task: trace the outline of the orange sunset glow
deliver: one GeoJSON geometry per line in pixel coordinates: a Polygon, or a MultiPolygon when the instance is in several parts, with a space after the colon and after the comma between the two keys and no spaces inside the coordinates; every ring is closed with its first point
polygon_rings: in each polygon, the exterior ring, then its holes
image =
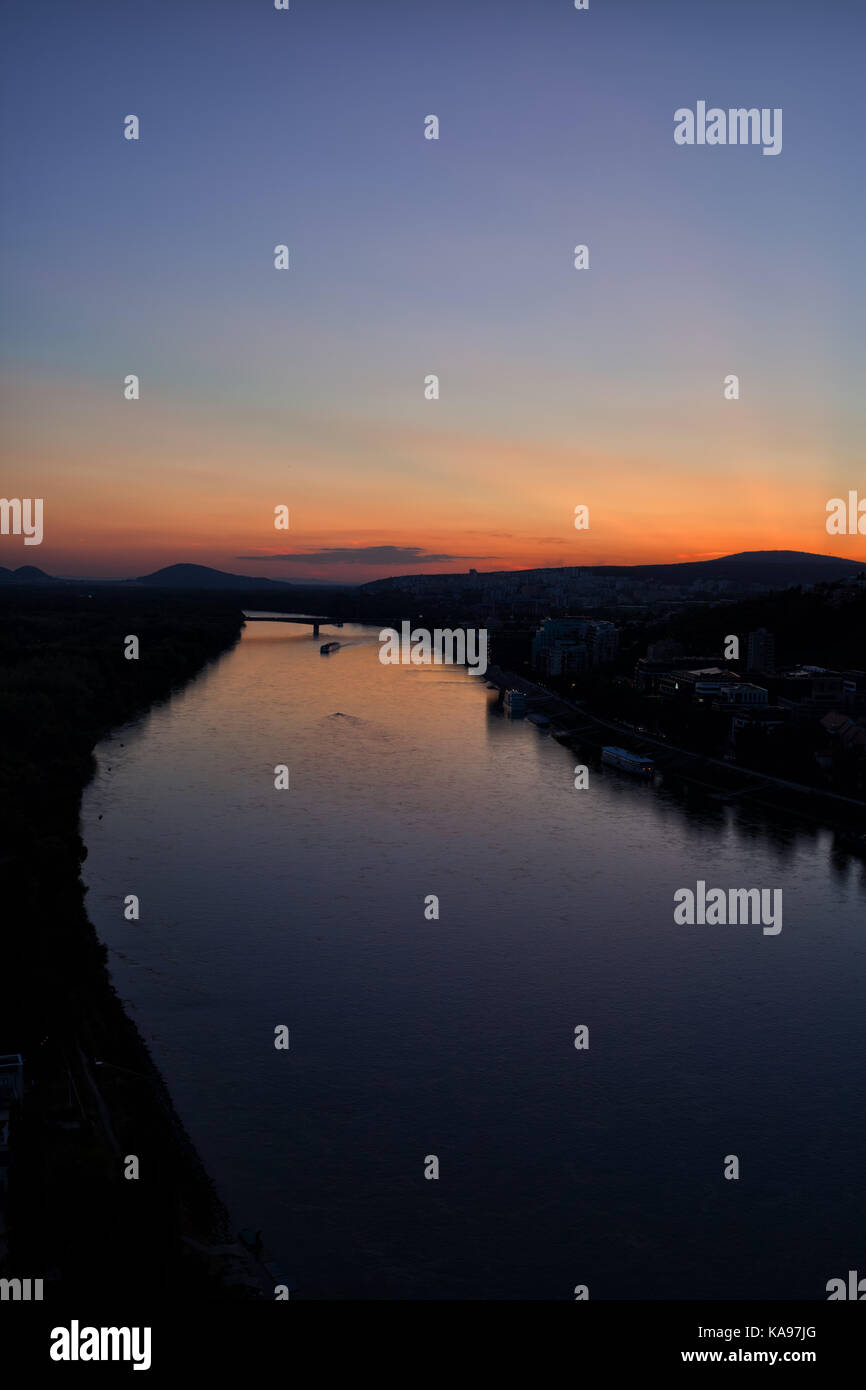
{"type": "Polygon", "coordinates": [[[387,573],[461,571],[577,565],[667,563],[757,549],[795,549],[856,559],[866,557],[863,535],[829,536],[826,527],[826,502],[845,493],[849,481],[838,468],[815,466],[813,440],[767,436],[760,423],[744,415],[736,431],[714,429],[697,466],[693,451],[702,421],[680,418],[681,441],[665,449],[623,436],[616,450],[591,436],[573,440],[515,438],[466,429],[323,418],[289,411],[254,414],[245,408],[109,403],[86,389],[50,391],[50,408],[39,412],[40,392],[27,378],[7,392],[18,408],[12,419],[11,464],[6,471],[6,493],[44,498],[44,540],[40,547],[25,547],[20,536],[0,538],[0,563],[10,568],[29,562],[55,574],[126,578],[179,562],[193,562],[251,575],[361,582],[387,573]],[[274,530],[274,507],[289,506],[290,530],[274,530]],[[589,530],[574,529],[575,506],[589,507],[589,530]],[[381,546],[395,549],[389,564],[374,554],[381,546]],[[130,408],[139,410],[134,435],[129,430],[130,408]]]}

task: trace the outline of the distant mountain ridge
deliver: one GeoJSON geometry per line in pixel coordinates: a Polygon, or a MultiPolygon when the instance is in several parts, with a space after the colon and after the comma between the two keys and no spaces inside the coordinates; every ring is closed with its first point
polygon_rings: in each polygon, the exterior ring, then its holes
{"type": "MultiPolygon", "coordinates": [[[[644,565],[582,565],[478,572],[478,579],[550,577],[579,570],[588,574],[684,583],[699,578],[767,581],[768,588],[841,579],[866,570],[866,561],[805,552],[778,550],[742,552],[713,559],[644,565]]],[[[352,585],[304,579],[284,580],[237,575],[194,563],[178,563],[137,578],[122,580],[58,579],[31,565],[12,570],[0,567],[0,584],[118,584],[180,590],[251,590],[323,587],[356,587],[352,585]]],[[[466,572],[390,576],[358,586],[359,592],[374,592],[382,586],[398,587],[402,581],[435,583],[439,581],[474,583],[477,575],[466,572]]]]}
{"type": "MultiPolygon", "coordinates": [[[[179,590],[260,590],[270,588],[284,589],[298,587],[298,582],[235,575],[200,565],[179,563],[138,578],[119,580],[106,580],[89,577],[75,578],[56,578],[33,566],[23,566],[13,571],[0,566],[0,585],[45,583],[53,585],[80,584],[99,586],[123,585],[157,587],[179,590]]],[[[310,587],[316,581],[311,581],[302,587],[310,587]]]]}
{"type": "MultiPolygon", "coordinates": [[[[845,578],[866,571],[866,561],[796,551],[780,550],[745,552],[704,560],[642,565],[584,565],[478,572],[478,581],[520,576],[527,581],[537,578],[572,575],[576,570],[599,577],[623,577],[681,584],[704,578],[708,580],[737,580],[741,582],[766,582],[768,587],[790,586],[845,578]]],[[[453,582],[460,577],[468,585],[475,583],[476,575],[468,572],[458,576],[452,573],[396,576],[388,579],[372,581],[361,586],[361,591],[374,592],[381,586],[397,587],[404,580],[416,585],[419,580],[453,582]]]]}
{"type": "Polygon", "coordinates": [[[14,571],[4,567],[0,567],[0,584],[25,584],[47,582],[55,582],[52,578],[36,566],[20,566],[14,571]]]}
{"type": "Polygon", "coordinates": [[[145,585],[153,587],[192,589],[231,589],[235,590],[292,587],[293,581],[268,579],[257,579],[247,576],[240,576],[195,564],[179,563],[135,579],[123,581],[128,584],[145,585]]]}
{"type": "Polygon", "coordinates": [[[820,566],[830,564],[850,565],[856,568],[862,568],[866,561],[849,560],[843,557],[828,556],[823,554],[790,550],[762,550],[749,552],[740,552],[710,560],[684,563],[695,563],[713,566],[736,563],[773,564],[802,563],[814,563],[820,566]]]}

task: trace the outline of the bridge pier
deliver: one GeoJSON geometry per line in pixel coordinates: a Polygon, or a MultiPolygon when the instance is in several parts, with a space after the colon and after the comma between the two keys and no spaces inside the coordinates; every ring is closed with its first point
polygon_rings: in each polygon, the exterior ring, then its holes
{"type": "Polygon", "coordinates": [[[318,638],[319,634],[319,623],[313,623],[313,636],[318,638]]]}

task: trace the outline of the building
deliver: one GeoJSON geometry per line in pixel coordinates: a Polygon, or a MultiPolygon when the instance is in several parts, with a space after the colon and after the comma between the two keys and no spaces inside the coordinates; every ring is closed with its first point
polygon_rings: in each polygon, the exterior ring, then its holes
{"type": "Polygon", "coordinates": [[[768,689],[777,703],[784,708],[790,709],[797,720],[804,722],[820,717],[829,710],[845,705],[849,690],[841,673],[813,667],[799,667],[789,671],[781,672],[767,678],[768,689]]]}
{"type": "Polygon", "coordinates": [[[732,740],[736,746],[737,736],[745,730],[758,730],[765,734],[771,734],[775,730],[786,725],[789,721],[789,712],[777,706],[762,705],[749,707],[737,708],[732,718],[731,733],[732,740]]]}
{"type": "Polygon", "coordinates": [[[590,646],[592,665],[598,665],[608,663],[615,659],[619,645],[619,632],[612,622],[597,620],[591,623],[590,646]]]}
{"type": "Polygon", "coordinates": [[[23,1097],[23,1060],[19,1054],[0,1055],[0,1102],[10,1103],[15,1100],[20,1101],[23,1097]]]}
{"type": "Polygon", "coordinates": [[[532,641],[531,661],[534,668],[545,675],[553,676],[582,671],[613,660],[618,649],[619,631],[612,622],[585,618],[548,618],[538,626],[532,641]]]}
{"type": "Polygon", "coordinates": [[[768,704],[769,693],[767,689],[744,681],[738,681],[723,687],[720,691],[718,704],[721,708],[750,706],[754,707],[768,704]]]}
{"type": "Polygon", "coordinates": [[[536,669],[548,676],[559,676],[567,673],[582,672],[588,669],[590,664],[590,656],[586,643],[558,641],[552,645],[541,650],[538,661],[533,663],[536,669]]]}
{"type": "Polygon", "coordinates": [[[693,670],[677,670],[659,680],[659,693],[663,699],[676,700],[698,704],[708,704],[714,699],[718,700],[723,689],[739,681],[735,673],[715,666],[693,670]]]}
{"type": "Polygon", "coordinates": [[[840,672],[843,682],[843,697],[846,708],[850,709],[858,713],[866,713],[866,672],[852,669],[840,672]]]}
{"type": "Polygon", "coordinates": [[[646,657],[638,659],[635,668],[635,689],[644,694],[657,694],[662,680],[677,671],[698,669],[714,666],[721,658],[711,655],[669,656],[660,659],[649,654],[656,648],[654,643],[646,657]]]}
{"type": "Polygon", "coordinates": [[[6,1239],[4,1210],[5,1198],[8,1191],[8,1174],[11,1112],[16,1103],[20,1103],[23,1098],[23,1060],[19,1054],[0,1054],[0,1264],[5,1256],[6,1239]]]}
{"type": "Polygon", "coordinates": [[[824,716],[820,721],[825,731],[845,749],[859,755],[866,753],[866,724],[852,720],[848,715],[834,710],[824,716]]]}
{"type": "Polygon", "coordinates": [[[747,663],[747,670],[773,671],[775,667],[775,635],[763,628],[748,634],[747,663]]]}
{"type": "Polygon", "coordinates": [[[669,639],[662,639],[648,645],[646,656],[646,660],[651,663],[667,662],[685,656],[684,649],[680,642],[669,639]]]}

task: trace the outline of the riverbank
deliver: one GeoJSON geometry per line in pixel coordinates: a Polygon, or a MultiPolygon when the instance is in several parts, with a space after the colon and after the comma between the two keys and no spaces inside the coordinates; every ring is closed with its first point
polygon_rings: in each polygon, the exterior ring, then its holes
{"type": "Polygon", "coordinates": [[[673,780],[704,789],[710,796],[723,801],[747,800],[750,804],[847,834],[862,832],[866,821],[866,802],[829,793],[676,746],[650,735],[638,734],[626,726],[601,717],[582,704],[575,703],[518,674],[492,665],[486,672],[487,679],[500,690],[515,689],[523,691],[531,702],[530,710],[544,714],[551,720],[553,737],[570,747],[586,746],[598,750],[612,742],[653,758],[666,781],[673,780]]]}
{"type": "Polygon", "coordinates": [[[80,865],[87,855],[78,824],[81,796],[94,772],[93,748],[110,730],[143,716],[236,644],[243,620],[234,602],[173,597],[170,605],[144,593],[94,595],[20,594],[5,597],[0,612],[0,652],[7,672],[0,698],[3,735],[0,836],[8,928],[4,941],[4,973],[8,996],[0,1025],[0,1052],[23,1056],[23,1096],[12,1108],[6,1163],[8,1190],[0,1215],[0,1277],[45,1279],[45,1297],[58,1304],[83,1297],[251,1298],[273,1289],[268,1272],[233,1233],[226,1213],[139,1033],[112,986],[103,949],[86,912],[80,865]],[[130,632],[139,637],[140,659],[126,662],[122,650],[130,632]],[[135,1156],[139,1176],[126,1177],[135,1156]]]}

